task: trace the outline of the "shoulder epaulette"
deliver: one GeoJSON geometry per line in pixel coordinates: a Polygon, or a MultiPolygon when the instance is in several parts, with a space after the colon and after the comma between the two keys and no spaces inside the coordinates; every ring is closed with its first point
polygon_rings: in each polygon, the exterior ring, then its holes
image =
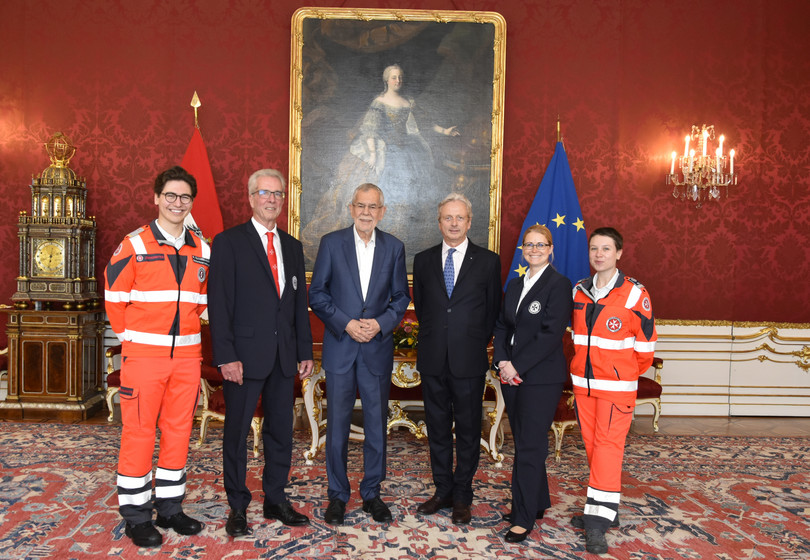
{"type": "Polygon", "coordinates": [[[631,277],[627,276],[624,278],[628,281],[641,288],[644,288],[644,285],[637,280],[631,277]]]}
{"type": "Polygon", "coordinates": [[[147,226],[141,226],[141,227],[131,232],[124,237],[128,238],[133,237],[138,235],[141,233],[146,230],[147,226]]]}

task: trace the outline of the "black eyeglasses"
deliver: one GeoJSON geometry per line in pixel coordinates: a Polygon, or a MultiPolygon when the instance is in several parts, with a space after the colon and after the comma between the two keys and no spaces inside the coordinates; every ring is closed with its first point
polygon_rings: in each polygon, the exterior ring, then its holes
{"type": "Polygon", "coordinates": [[[193,199],[192,195],[186,194],[178,195],[177,193],[171,192],[164,192],[160,194],[165,198],[168,203],[173,203],[179,198],[182,203],[186,204],[190,203],[193,199]]]}
{"type": "Polygon", "coordinates": [[[540,250],[545,249],[545,248],[550,246],[550,244],[540,242],[538,243],[524,243],[522,247],[523,247],[524,250],[528,249],[529,250],[536,248],[540,250]]]}

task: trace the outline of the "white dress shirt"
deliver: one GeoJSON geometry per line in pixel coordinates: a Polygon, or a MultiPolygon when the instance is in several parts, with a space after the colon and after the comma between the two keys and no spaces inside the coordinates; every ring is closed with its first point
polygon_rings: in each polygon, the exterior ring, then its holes
{"type": "MultiPolygon", "coordinates": [[[[532,288],[548,266],[547,262],[540,270],[530,277],[529,271],[523,277],[523,288],[516,307],[516,314],[525,296],[532,288]]],[[[513,333],[510,343],[514,345],[515,336],[513,333]]]]}
{"type": "Polygon", "coordinates": [[[184,225],[183,230],[179,237],[175,237],[167,232],[164,228],[162,228],[157,220],[154,221],[159,231],[164,237],[167,242],[173,246],[178,250],[184,246],[185,242],[185,237],[186,229],[184,225]]]}
{"type": "Polygon", "coordinates": [[[367,244],[359,235],[355,225],[353,231],[355,243],[358,268],[360,278],[362,295],[364,300],[366,298],[371,276],[376,240],[376,229],[372,231],[371,238],[367,244]]]}

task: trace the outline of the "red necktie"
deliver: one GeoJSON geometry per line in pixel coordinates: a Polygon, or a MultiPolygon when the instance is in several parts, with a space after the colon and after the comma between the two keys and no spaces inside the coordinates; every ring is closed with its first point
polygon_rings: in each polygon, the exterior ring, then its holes
{"type": "Polygon", "coordinates": [[[267,253],[268,261],[272,272],[277,292],[280,298],[280,289],[278,273],[277,255],[275,251],[273,242],[274,236],[273,232],[269,231],[267,233],[268,238],[267,253]]]}

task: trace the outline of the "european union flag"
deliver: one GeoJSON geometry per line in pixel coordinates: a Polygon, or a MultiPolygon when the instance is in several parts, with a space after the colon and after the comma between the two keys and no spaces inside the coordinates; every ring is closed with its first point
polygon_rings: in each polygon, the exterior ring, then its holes
{"type": "Polygon", "coordinates": [[[532,225],[537,224],[546,225],[553,235],[554,257],[552,263],[557,270],[569,278],[573,284],[590,275],[587,236],[573,179],[563,144],[560,140],[556,145],[555,152],[539,187],[522,227],[508,276],[507,283],[514,277],[523,276],[529,268],[522,257],[522,241],[525,230],[532,225]]]}

